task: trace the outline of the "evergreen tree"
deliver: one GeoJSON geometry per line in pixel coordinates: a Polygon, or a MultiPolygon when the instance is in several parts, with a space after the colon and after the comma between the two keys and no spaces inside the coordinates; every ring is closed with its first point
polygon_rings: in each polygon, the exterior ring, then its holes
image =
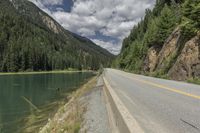
{"type": "Polygon", "coordinates": [[[157,19],[159,19],[158,22],[159,20],[157,27],[158,25],[158,36],[157,36],[159,39],[159,43],[161,44],[165,43],[164,42],[167,38],[172,32],[177,24],[179,20],[177,19],[180,19],[176,17],[176,13],[175,15],[172,9],[169,9],[171,8],[167,5],[166,4],[161,12],[160,17],[157,19]]]}
{"type": "Polygon", "coordinates": [[[200,29],[200,1],[198,0],[186,0],[182,7],[183,12],[182,25],[182,30],[185,37],[189,39],[190,38],[196,35],[197,33],[200,29]]]}

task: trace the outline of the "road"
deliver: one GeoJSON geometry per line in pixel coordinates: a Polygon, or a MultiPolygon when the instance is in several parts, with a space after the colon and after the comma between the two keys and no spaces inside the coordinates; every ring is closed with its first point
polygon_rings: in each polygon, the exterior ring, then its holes
{"type": "Polygon", "coordinates": [[[111,69],[105,69],[105,73],[104,77],[109,83],[127,109],[134,118],[145,133],[200,133],[200,86],[198,85],[190,84],[182,82],[173,81],[155,78],[139,75],[132,74],[117,70],[111,69]]]}

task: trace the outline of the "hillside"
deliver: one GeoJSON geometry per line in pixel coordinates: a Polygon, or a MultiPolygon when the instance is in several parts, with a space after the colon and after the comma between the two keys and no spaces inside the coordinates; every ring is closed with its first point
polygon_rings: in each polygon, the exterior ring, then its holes
{"type": "Polygon", "coordinates": [[[144,19],[135,26],[133,28],[129,36],[123,40],[123,45],[122,50],[120,54],[114,62],[112,66],[122,69],[132,71],[136,73],[178,80],[199,80],[200,76],[200,33],[199,35],[200,27],[200,0],[157,0],[154,9],[152,10],[147,9],[144,19]]]}
{"type": "Polygon", "coordinates": [[[114,56],[104,49],[98,46],[88,39],[77,35],[66,30],[48,15],[42,11],[36,6],[32,3],[26,0],[1,0],[0,3],[0,68],[0,72],[6,72],[29,71],[41,71],[46,70],[65,69],[69,68],[82,69],[88,69],[97,70],[101,65],[105,66],[105,67],[109,65],[113,57],[114,56]]]}

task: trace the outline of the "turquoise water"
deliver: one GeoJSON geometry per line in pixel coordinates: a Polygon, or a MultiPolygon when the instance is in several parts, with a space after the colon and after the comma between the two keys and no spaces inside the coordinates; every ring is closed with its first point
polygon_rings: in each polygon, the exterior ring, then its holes
{"type": "MultiPolygon", "coordinates": [[[[41,74],[19,75],[5,75],[0,76],[0,133],[11,133],[16,131],[20,129],[20,128],[24,128],[23,125],[26,122],[24,118],[32,114],[36,110],[35,107],[41,110],[44,106],[59,100],[66,98],[66,93],[78,87],[94,75],[91,73],[53,73],[51,74],[41,74]]],[[[54,109],[57,107],[55,104],[54,109]]]]}

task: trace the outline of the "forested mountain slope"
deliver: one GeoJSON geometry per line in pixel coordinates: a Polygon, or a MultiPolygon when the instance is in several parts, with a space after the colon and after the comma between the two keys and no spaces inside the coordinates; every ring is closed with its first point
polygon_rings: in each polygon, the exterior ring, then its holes
{"type": "Polygon", "coordinates": [[[123,45],[122,50],[120,54],[114,62],[112,66],[119,68],[143,74],[147,74],[155,76],[171,78],[171,79],[180,80],[195,79],[200,77],[200,33],[199,35],[200,27],[200,0],[157,0],[153,10],[146,9],[146,14],[144,18],[138,25],[134,26],[129,36],[123,40],[123,45]]]}
{"type": "Polygon", "coordinates": [[[66,30],[61,26],[54,20],[49,16],[38,8],[32,3],[26,0],[1,0],[0,3],[0,72],[25,71],[35,71],[46,70],[65,69],[69,68],[84,69],[90,69],[97,70],[101,65],[108,66],[114,56],[104,49],[98,46],[88,39],[77,35],[66,30]]]}

